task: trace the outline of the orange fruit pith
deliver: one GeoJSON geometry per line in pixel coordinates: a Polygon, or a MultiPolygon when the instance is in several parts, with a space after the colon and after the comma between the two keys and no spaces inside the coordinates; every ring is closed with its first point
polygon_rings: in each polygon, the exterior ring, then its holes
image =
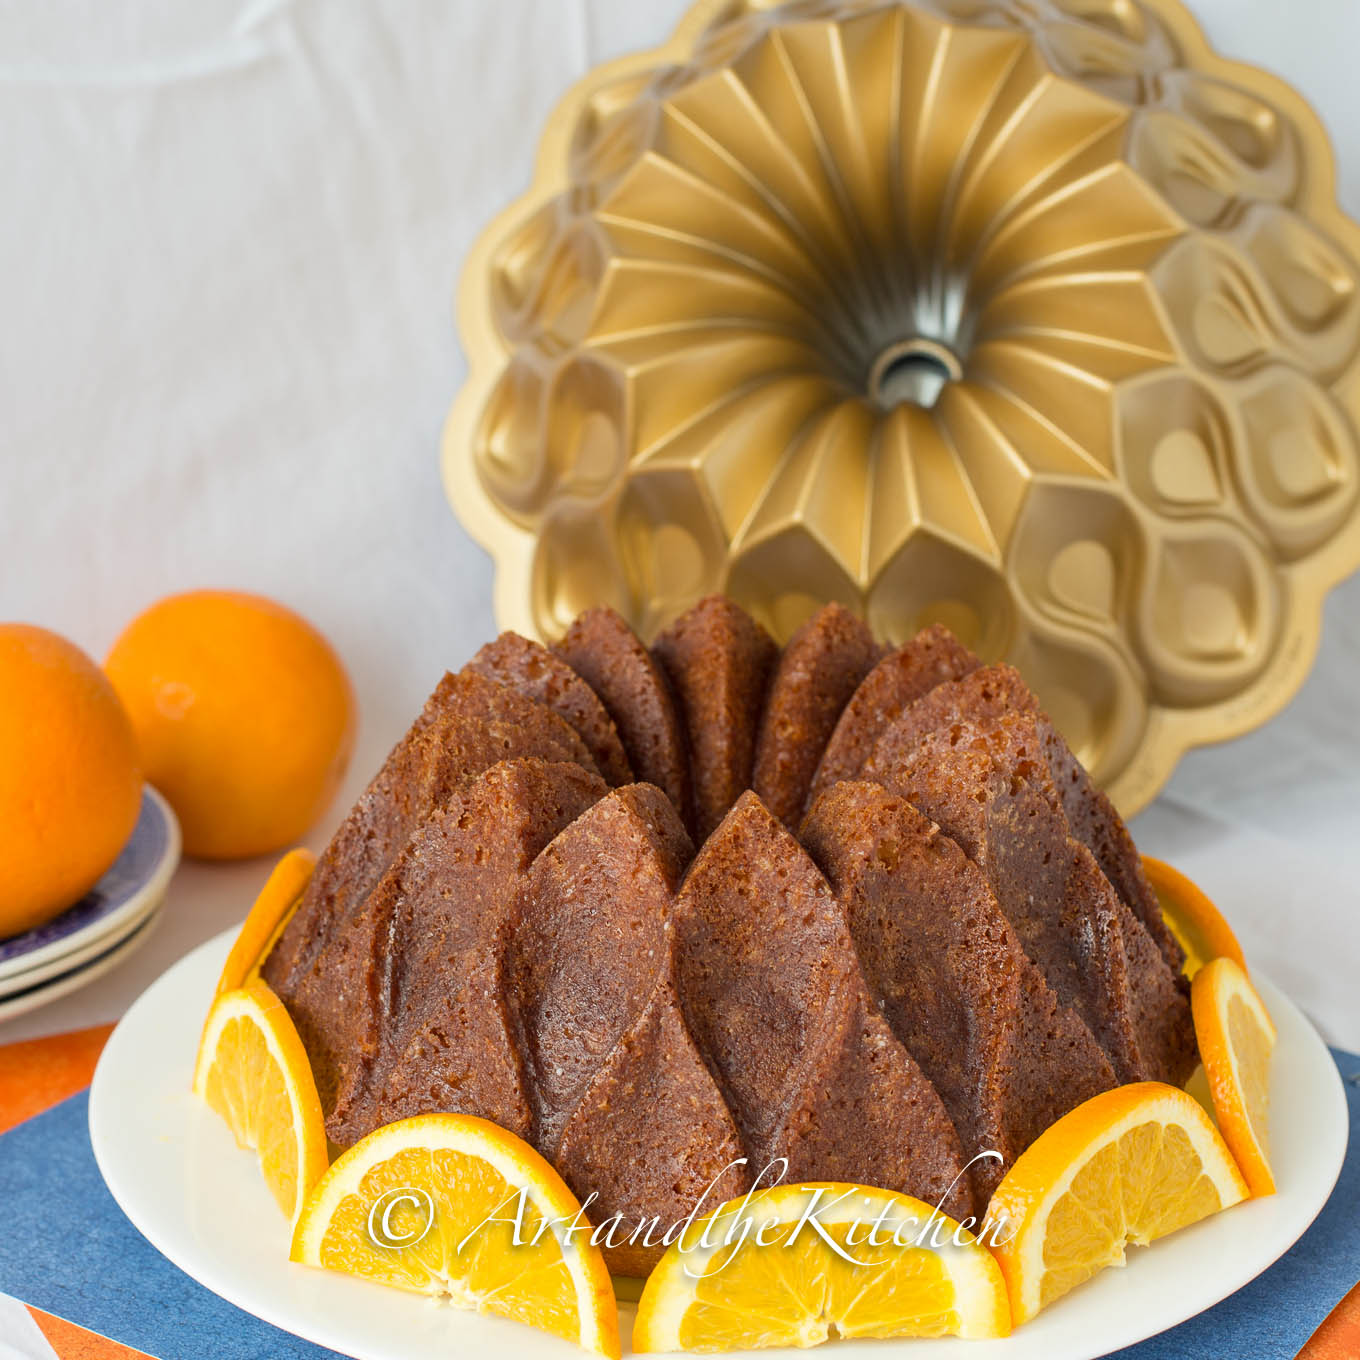
{"type": "Polygon", "coordinates": [[[299,614],[264,597],[236,591],[200,590],[165,598],[128,625],[110,652],[104,667],[128,710],[140,744],[148,778],[166,795],[180,819],[186,852],[206,859],[234,859],[269,853],[299,840],[322,814],[338,788],[352,752],[356,723],[353,690],[343,665],[325,638],[299,614]]]}
{"type": "Polygon", "coordinates": [[[1271,1058],[1278,1034],[1264,1002],[1235,960],[1220,956],[1204,966],[1192,981],[1192,1006],[1197,1040],[1217,1121],[1253,1195],[1270,1195],[1276,1190],[1269,1153],[1269,1102],[1271,1058]]]}
{"type": "Polygon", "coordinates": [[[262,980],[254,979],[241,988],[217,996],[206,1021],[195,1066],[193,1090],[228,1123],[240,1148],[254,1150],[269,1189],[289,1219],[295,1219],[309,1191],[325,1172],[328,1162],[323,1115],[306,1052],[285,1007],[262,980]]]}
{"type": "Polygon", "coordinates": [[[25,624],[0,624],[0,825],[5,847],[0,879],[0,937],[16,934],[45,922],[79,900],[109,868],[133,833],[141,807],[142,775],[133,728],[112,686],[92,660],[73,644],[45,629],[25,624]]]}

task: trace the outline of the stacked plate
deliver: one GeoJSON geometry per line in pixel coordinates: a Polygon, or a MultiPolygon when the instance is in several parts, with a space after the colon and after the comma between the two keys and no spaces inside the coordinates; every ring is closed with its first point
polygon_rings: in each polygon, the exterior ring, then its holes
{"type": "Polygon", "coordinates": [[[144,943],[154,928],[163,905],[168,884],[180,858],[180,832],[176,818],[164,799],[148,785],[144,790],[141,814],[132,836],[114,864],[85,897],[53,920],[23,934],[0,940],[0,1021],[62,997],[109,971],[144,943]]]}

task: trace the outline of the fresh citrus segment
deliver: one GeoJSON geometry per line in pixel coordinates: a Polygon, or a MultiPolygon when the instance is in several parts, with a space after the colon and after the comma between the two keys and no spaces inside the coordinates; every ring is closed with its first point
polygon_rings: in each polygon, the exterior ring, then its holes
{"type": "Polygon", "coordinates": [[[291,851],[278,862],[251,909],[226,960],[217,985],[217,995],[240,987],[254,977],[290,918],[309,882],[315,866],[315,856],[309,851],[299,848],[291,851]]]}
{"type": "Polygon", "coordinates": [[[1143,856],[1142,861],[1146,875],[1158,899],[1164,920],[1186,954],[1183,972],[1191,979],[1208,960],[1220,957],[1232,958],[1245,972],[1246,964],[1241,947],[1229,925],[1211,901],[1196,884],[1171,866],[1150,856],[1143,856]]]}
{"type": "Polygon", "coordinates": [[[849,1184],[815,1183],[783,1186],[729,1202],[671,1244],[644,1287],[632,1340],[636,1352],[722,1351],[780,1346],[811,1346],[835,1337],[965,1336],[974,1338],[1007,1336],[1011,1319],[1003,1279],[989,1252],[955,1222],[923,1202],[894,1192],[849,1184]]]}
{"type": "Polygon", "coordinates": [[[194,1074],[194,1091],[227,1121],[241,1147],[255,1150],[267,1185],[290,1220],[295,1220],[311,1188],[326,1170],[328,1155],[322,1112],[307,1055],[285,1007],[261,980],[216,997],[205,1026],[194,1074]]]}
{"type": "Polygon", "coordinates": [[[590,1228],[581,1206],[555,1170],[525,1142],[484,1119],[454,1114],[430,1114],[403,1120],[374,1131],[338,1158],[310,1196],[294,1233],[291,1259],[450,1301],[459,1307],[507,1317],[554,1333],[610,1358],[619,1356],[617,1307],[601,1251],[590,1239],[590,1228]]]}
{"type": "Polygon", "coordinates": [[[1269,1161],[1268,1127],[1270,1062],[1277,1031],[1264,1003],[1237,962],[1224,956],[1210,961],[1196,975],[1192,984],[1192,1009],[1197,1040],[1219,1128],[1254,1196],[1273,1194],[1275,1185],[1269,1161]]]}
{"type": "Polygon", "coordinates": [[[1187,1092],[1156,1082],[1125,1085],[1088,1100],[1047,1129],[1018,1159],[991,1197],[986,1232],[1006,1279],[1014,1321],[1018,1325],[1107,1266],[1123,1264],[1126,1244],[1143,1245],[1245,1199],[1248,1188],[1205,1110],[1187,1092]]]}

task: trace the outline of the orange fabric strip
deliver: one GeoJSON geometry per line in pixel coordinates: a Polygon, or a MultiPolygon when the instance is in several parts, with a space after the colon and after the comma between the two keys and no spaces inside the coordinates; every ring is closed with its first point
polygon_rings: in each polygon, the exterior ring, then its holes
{"type": "Polygon", "coordinates": [[[1315,1332],[1299,1353],[1297,1360],[1356,1360],[1360,1355],[1360,1283],[1356,1284],[1337,1305],[1315,1332]]]}
{"type": "Polygon", "coordinates": [[[146,1360],[146,1353],[136,1350],[31,1306],[28,1310],[60,1360],[146,1360]]]}
{"type": "Polygon", "coordinates": [[[7,1045],[0,1048],[0,1134],[84,1089],[90,1084],[98,1057],[112,1029],[111,1024],[7,1045]]]}

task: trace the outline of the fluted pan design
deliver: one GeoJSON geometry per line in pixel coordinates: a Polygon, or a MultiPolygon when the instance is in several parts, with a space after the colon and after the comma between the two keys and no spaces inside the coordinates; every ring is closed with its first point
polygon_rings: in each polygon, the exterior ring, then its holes
{"type": "Polygon", "coordinates": [[[466,526],[495,556],[501,624],[553,640],[585,604],[606,599],[649,637],[701,594],[724,589],[783,639],[822,601],[842,601],[895,641],[943,621],[985,657],[1020,664],[1080,756],[1127,811],[1150,799],[1186,745],[1239,732],[1276,710],[1299,684],[1312,656],[1321,593],[1360,561],[1355,413],[1360,402],[1357,230],[1336,212],[1324,136],[1299,98],[1268,76],[1215,58],[1172,0],[841,0],[769,6],[737,0],[699,4],[664,49],[593,72],[561,105],[545,134],[535,189],[492,225],[467,263],[460,318],[473,372],[447,427],[445,481],[466,526]]]}

